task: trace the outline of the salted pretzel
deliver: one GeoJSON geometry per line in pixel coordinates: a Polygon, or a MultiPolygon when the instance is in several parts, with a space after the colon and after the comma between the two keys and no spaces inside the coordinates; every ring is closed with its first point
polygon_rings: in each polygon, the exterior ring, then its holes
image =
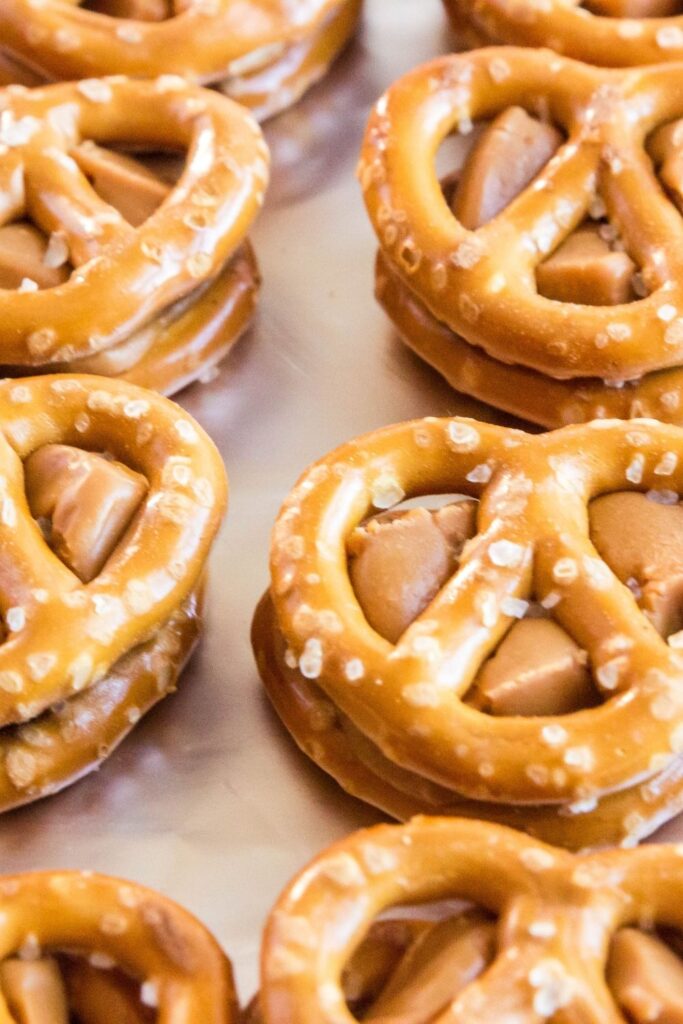
{"type": "Polygon", "coordinates": [[[184,411],[154,393],[108,379],[73,375],[54,375],[0,383],[0,607],[4,640],[0,652],[0,810],[55,792],[97,766],[155,703],[173,689],[200,629],[202,580],[206,559],[225,506],[225,476],[221,460],[210,440],[184,411]]]}
{"type": "Polygon", "coordinates": [[[87,872],[40,872],[0,877],[1,944],[0,975],[0,1020],[5,1024],[145,1024],[153,1021],[183,1024],[237,1024],[239,1016],[230,963],[206,928],[187,911],[160,894],[136,884],[87,872]]]}
{"type": "Polygon", "coordinates": [[[457,32],[473,45],[500,43],[534,47],[548,47],[568,56],[602,66],[633,66],[683,60],[683,9],[677,0],[540,0],[442,0],[457,32]]]}
{"type": "Polygon", "coordinates": [[[4,0],[0,10],[0,80],[26,82],[37,72],[50,79],[88,79],[92,76],[124,74],[137,78],[179,74],[200,84],[213,85],[251,109],[262,120],[291,105],[324,74],[351,37],[358,22],[362,0],[314,0],[293,4],[285,0],[101,0],[81,5],[81,0],[49,0],[37,7],[31,0],[4,0]]]}
{"type": "Polygon", "coordinates": [[[261,676],[277,711],[301,748],[349,791],[402,819],[420,811],[491,818],[573,848],[636,842],[683,807],[683,707],[680,689],[683,612],[683,520],[677,498],[683,491],[683,435],[678,428],[653,421],[597,421],[536,437],[470,420],[455,418],[412,421],[369,434],[332,452],[306,472],[284,504],[273,533],[270,588],[254,619],[253,640],[261,676]],[[387,511],[406,499],[443,493],[470,496],[438,510],[387,511]]]}
{"type": "Polygon", "coordinates": [[[680,846],[666,845],[577,856],[499,826],[456,819],[417,818],[404,826],[380,826],[355,833],[317,857],[285,890],[268,920],[263,941],[259,1018],[267,1024],[295,1021],[305,1024],[349,1024],[358,1019],[385,1024],[426,1024],[431,1021],[496,1021],[529,1024],[572,1021],[599,1024],[670,1022],[680,1020],[683,973],[681,950],[683,875],[680,846]],[[358,964],[360,951],[382,948],[385,965],[378,992],[372,973],[358,1012],[356,986],[349,990],[349,963],[358,964]],[[404,928],[405,906],[414,906],[419,916],[431,911],[434,920],[420,922],[404,952],[398,945],[386,960],[387,927],[404,928]],[[372,924],[386,912],[401,917],[372,924]]]}
{"type": "Polygon", "coordinates": [[[223,356],[249,322],[258,292],[258,272],[245,235],[263,200],[268,171],[268,152],[257,125],[242,108],[225,98],[169,77],[147,82],[107,79],[26,90],[9,87],[0,91],[0,361],[11,373],[23,368],[89,372],[121,377],[170,394],[204,373],[223,356]],[[152,163],[115,149],[121,145],[163,151],[152,163]],[[180,176],[167,154],[188,150],[180,176]]]}
{"type": "Polygon", "coordinates": [[[620,72],[592,68],[540,51],[492,49],[439,59],[416,70],[394,85],[378,104],[370,120],[359,168],[367,206],[381,244],[377,292],[405,340],[460,388],[550,426],[601,415],[649,415],[679,423],[683,326],[683,268],[680,257],[683,222],[675,205],[683,193],[683,173],[679,67],[664,66],[620,72]],[[466,133],[482,117],[490,122],[473,146],[460,174],[439,183],[433,163],[440,142],[456,128],[466,133]]]}

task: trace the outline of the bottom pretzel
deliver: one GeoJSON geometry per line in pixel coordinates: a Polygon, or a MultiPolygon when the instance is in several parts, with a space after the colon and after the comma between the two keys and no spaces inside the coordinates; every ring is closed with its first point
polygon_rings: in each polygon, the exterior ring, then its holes
{"type": "Polygon", "coordinates": [[[390,318],[404,343],[442,375],[453,388],[528,421],[550,428],[605,417],[625,418],[646,417],[683,425],[683,410],[679,404],[683,387],[683,369],[675,368],[648,374],[639,381],[614,388],[595,380],[561,380],[552,378],[520,365],[502,363],[456,334],[434,316],[388,266],[381,253],[377,258],[376,293],[378,301],[390,318]]]}
{"type": "Polygon", "coordinates": [[[608,1024],[675,1023],[681,1019],[683,982],[681,949],[683,866],[680,847],[651,846],[632,851],[578,857],[499,826],[455,819],[417,818],[404,826],[381,826],[356,833],[319,856],[290,883],[269,918],[263,943],[261,991],[249,1019],[270,1024],[344,1024],[359,1019],[377,1024],[418,1024],[460,1022],[608,1024]]]}
{"type": "Polygon", "coordinates": [[[555,806],[514,806],[469,800],[392,762],[336,709],[332,711],[320,689],[286,664],[284,643],[275,623],[271,597],[266,593],[258,606],[253,625],[253,640],[261,676],[269,697],[279,716],[301,750],[350,794],[376,807],[401,821],[420,813],[484,819],[521,829],[545,841],[573,849],[594,848],[629,840],[628,824],[632,815],[641,820],[645,835],[683,810],[683,768],[676,764],[646,788],[637,786],[603,797],[594,808],[576,817],[555,806]]]}

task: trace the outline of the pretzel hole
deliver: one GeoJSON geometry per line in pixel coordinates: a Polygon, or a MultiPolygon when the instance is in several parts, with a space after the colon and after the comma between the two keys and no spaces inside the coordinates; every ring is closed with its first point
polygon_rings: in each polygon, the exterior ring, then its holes
{"type": "Polygon", "coordinates": [[[615,1001],[631,1024],[648,1024],[653,1021],[665,1024],[678,1024],[683,1021],[683,978],[682,939],[680,934],[670,930],[648,931],[625,927],[617,933],[612,942],[607,965],[607,981],[615,1001]]]}
{"type": "MultiPolygon", "coordinates": [[[[386,639],[395,644],[414,619],[420,615],[457,569],[465,544],[476,532],[477,501],[473,498],[462,497],[437,509],[401,506],[367,520],[353,531],[347,543],[349,574],[357,599],[370,625],[386,639]]],[[[483,666],[464,700],[482,712],[500,716],[561,715],[598,704],[601,698],[590,673],[587,655],[538,602],[511,598],[501,610],[510,617],[510,628],[483,666]]]]}
{"type": "Polygon", "coordinates": [[[28,221],[24,220],[0,226],[0,288],[33,291],[55,287],[67,280],[73,270],[65,234],[57,232],[47,237],[40,228],[28,221]]]}
{"type": "Polygon", "coordinates": [[[133,151],[124,146],[110,147],[87,140],[71,150],[71,154],[99,197],[113,207],[134,227],[140,226],[155,212],[164,200],[180,175],[183,163],[182,157],[174,153],[147,152],[133,151]]]}
{"type": "Polygon", "coordinates": [[[496,954],[496,920],[491,914],[478,908],[468,907],[458,900],[391,911],[374,922],[347,964],[342,976],[342,985],[349,1008],[357,1020],[388,1024],[428,1024],[444,1012],[461,993],[487,969],[496,954]]]}
{"type": "Polygon", "coordinates": [[[111,17],[150,22],[160,22],[175,16],[177,12],[173,0],[83,0],[78,5],[83,9],[111,17]]]}
{"type": "MultiPolygon", "coordinates": [[[[543,169],[564,142],[566,137],[559,128],[519,107],[510,107],[486,125],[481,126],[459,170],[441,178],[444,196],[454,214],[465,227],[474,231],[492,220],[537,179],[541,181],[543,169]]],[[[555,301],[604,306],[627,303],[647,293],[635,263],[626,252],[616,230],[607,220],[605,204],[597,196],[591,206],[590,217],[576,229],[536,267],[536,286],[540,295],[555,301]]]]}
{"type": "Polygon", "coordinates": [[[105,957],[94,955],[91,959],[98,963],[107,963],[107,968],[99,967],[83,957],[59,953],[48,956],[41,953],[34,959],[9,958],[0,964],[0,992],[6,1004],[12,1024],[150,1024],[158,1018],[152,1006],[145,1004],[154,1001],[144,984],[128,976],[105,957]]]}
{"type": "Polygon", "coordinates": [[[638,604],[660,634],[669,640],[671,646],[678,646],[683,637],[679,635],[683,629],[683,508],[675,491],[662,489],[644,494],[636,491],[614,492],[594,499],[589,507],[591,541],[600,555],[618,578],[631,590],[638,604]]]}
{"type": "Polygon", "coordinates": [[[26,494],[31,513],[38,523],[51,549],[82,582],[89,582],[99,574],[125,535],[146,495],[148,487],[146,479],[138,473],[98,453],[87,452],[69,445],[47,445],[32,453],[24,463],[26,494]]]}
{"type": "Polygon", "coordinates": [[[444,196],[456,218],[468,229],[475,230],[487,223],[500,213],[530,184],[565,141],[566,135],[546,117],[531,114],[521,107],[513,106],[498,114],[492,121],[474,123],[460,121],[459,135],[450,136],[442,145],[435,164],[441,177],[444,196]],[[450,160],[447,173],[444,165],[446,159],[450,160]]]}

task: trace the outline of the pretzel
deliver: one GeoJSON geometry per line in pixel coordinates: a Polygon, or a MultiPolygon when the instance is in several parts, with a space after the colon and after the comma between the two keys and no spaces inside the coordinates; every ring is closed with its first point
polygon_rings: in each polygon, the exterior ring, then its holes
{"type": "Polygon", "coordinates": [[[37,872],[0,878],[0,890],[2,959],[0,963],[0,1019],[3,1024],[66,1024],[75,1019],[84,1024],[143,1024],[154,1021],[184,1024],[237,1024],[239,1017],[230,963],[206,928],[186,911],[163,896],[139,885],[87,872],[37,872]]]}
{"type": "Polygon", "coordinates": [[[384,912],[396,913],[396,906],[441,904],[441,915],[401,954],[381,992],[364,1008],[361,1020],[387,1024],[424,1024],[428,1021],[498,1021],[537,1024],[547,1020],[616,1023],[674,1022],[680,1018],[683,960],[675,949],[683,922],[680,907],[683,879],[679,846],[665,845],[579,856],[534,841],[515,831],[481,822],[422,817],[402,826],[379,826],[361,831],[326,850],[291,882],[272,911],[265,930],[261,966],[260,1015],[265,1024],[288,1021],[346,1024],[357,1019],[346,1006],[349,994],[340,979],[345,962],[356,958],[360,943],[373,943],[373,922],[384,912]],[[454,910],[452,900],[472,903],[476,909],[466,912],[454,910]]]}
{"type": "Polygon", "coordinates": [[[273,534],[270,588],[254,619],[253,641],[260,672],[277,712],[304,751],[351,792],[402,819],[420,811],[483,817],[512,824],[556,843],[576,848],[637,841],[683,808],[679,642],[683,570],[683,521],[676,506],[682,483],[683,436],[677,428],[652,421],[600,421],[534,437],[467,419],[413,421],[367,435],[331,453],[305,473],[283,507],[273,534]],[[472,500],[438,512],[380,513],[404,499],[442,492],[471,494],[472,500]]]}
{"type": "Polygon", "coordinates": [[[0,11],[0,45],[7,53],[0,60],[15,62],[15,81],[25,81],[24,63],[51,79],[87,79],[93,76],[124,74],[139,78],[179,74],[195,82],[214,85],[250,109],[262,120],[296,102],[303,93],[322,77],[355,31],[363,0],[312,0],[305,4],[292,4],[284,0],[215,0],[103,0],[83,9],[77,0],[49,0],[38,9],[30,0],[7,0],[0,11]]]}
{"type": "Polygon", "coordinates": [[[2,382],[0,390],[2,496],[0,502],[0,605],[5,636],[0,656],[0,809],[4,810],[59,790],[101,763],[151,706],[173,689],[200,631],[203,568],[225,506],[225,476],[220,457],[207,437],[185,412],[154,393],[103,378],[63,375],[2,382]]]}
{"type": "Polygon", "coordinates": [[[173,78],[141,83],[117,78],[26,90],[10,88],[0,91],[0,233],[0,360],[13,372],[26,367],[114,375],[170,393],[184,386],[221,358],[247,325],[255,304],[259,277],[253,255],[243,238],[262,201],[267,175],[267,150],[259,130],[249,115],[231,101],[173,78]],[[167,150],[187,147],[188,157],[179,180],[160,178],[170,170],[103,147],[118,144],[167,150]]]}
{"type": "Polygon", "coordinates": [[[635,410],[678,421],[683,303],[680,258],[681,218],[659,183],[675,198],[682,183],[676,101],[678,68],[665,66],[621,72],[595,69],[545,53],[511,49],[494,49],[440,59],[412,72],[388,91],[371,116],[359,168],[367,206],[382,245],[378,288],[403,337],[459,387],[491,401],[506,401],[540,422],[587,418],[603,405],[607,414],[635,410]],[[458,182],[439,183],[431,163],[441,141],[458,123],[465,132],[478,117],[494,118],[472,150],[458,182]],[[525,109],[545,112],[568,138],[548,160],[560,137],[557,129],[530,116],[525,109]],[[515,397],[505,381],[508,363],[512,379],[529,386],[515,397]],[[624,396],[609,393],[626,385],[624,396]]]}
{"type": "Polygon", "coordinates": [[[520,46],[549,47],[562,54],[600,66],[633,66],[682,60],[683,56],[683,17],[677,0],[576,0],[567,3],[562,0],[442,0],[455,29],[460,33],[464,29],[465,39],[479,41],[475,45],[490,43],[507,43],[520,46]]]}

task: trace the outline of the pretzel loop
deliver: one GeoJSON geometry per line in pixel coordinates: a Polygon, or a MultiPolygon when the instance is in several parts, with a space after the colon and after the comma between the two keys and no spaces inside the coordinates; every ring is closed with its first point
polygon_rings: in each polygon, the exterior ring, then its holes
{"type": "Polygon", "coordinates": [[[462,32],[465,26],[471,26],[477,43],[484,41],[536,47],[550,47],[569,56],[597,65],[614,66],[640,65],[680,61],[683,56],[683,20],[675,3],[638,2],[610,4],[610,0],[601,0],[588,6],[580,2],[568,4],[559,0],[443,0],[456,30],[462,32]]]}
{"type": "Polygon", "coordinates": [[[0,648],[0,718],[2,725],[35,716],[47,707],[102,678],[119,657],[151,636],[196,588],[225,500],[225,482],[220,461],[212,446],[183,411],[164,400],[116,382],[83,377],[57,376],[6,383],[0,387],[2,438],[0,442],[0,555],[3,585],[0,591],[0,610],[21,607],[26,627],[11,634],[0,648]],[[150,488],[125,536],[98,575],[85,585],[48,549],[26,503],[21,465],[35,451],[55,443],[107,452],[142,473],[150,488]]]}
{"type": "Polygon", "coordinates": [[[100,81],[97,92],[83,84],[49,86],[29,91],[6,90],[0,93],[0,139],[8,148],[0,156],[0,174],[11,186],[10,198],[0,210],[0,223],[28,214],[47,232],[62,231],[77,269],[66,281],[51,288],[28,292],[0,290],[3,362],[26,365],[62,361],[97,353],[122,340],[164,309],[215,277],[238,246],[261,203],[267,175],[267,151],[258,128],[245,111],[224,98],[177,81],[140,82],[117,78],[100,81]],[[85,138],[110,145],[119,143],[189,149],[185,170],[165,201],[138,229],[130,227],[119,212],[99,198],[69,154],[85,138]]]}
{"type": "MultiPolygon", "coordinates": [[[[39,958],[64,953],[80,958],[91,957],[94,963],[116,968],[137,984],[140,994],[138,1014],[142,1015],[144,1007],[154,1007],[158,1024],[192,1024],[200,1019],[208,1024],[226,1024],[237,1019],[237,1006],[230,965],[213,938],[203,926],[186,911],[160,895],[141,886],[90,873],[66,872],[42,872],[0,878],[0,906],[2,913],[0,951],[2,979],[6,981],[7,958],[20,956],[13,961],[36,979],[41,965],[51,962],[39,958]]],[[[54,1012],[70,1012],[58,976],[51,986],[54,998],[61,1004],[54,1012]]],[[[2,1020],[14,1021],[0,995],[2,1020]]],[[[29,1007],[28,1020],[37,1020],[37,1006],[29,1007]]]]}
{"type": "Polygon", "coordinates": [[[644,146],[654,128],[683,115],[678,69],[664,66],[619,72],[593,68],[544,52],[502,48],[440,58],[406,75],[380,99],[369,122],[359,170],[366,203],[388,264],[437,321],[499,361],[518,364],[561,380],[585,376],[622,384],[647,372],[680,365],[683,352],[679,318],[671,322],[683,308],[683,227],[680,216],[662,190],[644,146]],[[552,119],[565,133],[566,141],[527,187],[503,210],[476,231],[466,230],[452,214],[436,175],[433,157],[444,138],[456,128],[466,132],[473,121],[488,118],[514,104],[552,119]],[[650,293],[628,304],[601,306],[562,302],[542,296],[536,289],[535,270],[585,219],[597,190],[601,190],[611,219],[640,262],[650,293]]]}

